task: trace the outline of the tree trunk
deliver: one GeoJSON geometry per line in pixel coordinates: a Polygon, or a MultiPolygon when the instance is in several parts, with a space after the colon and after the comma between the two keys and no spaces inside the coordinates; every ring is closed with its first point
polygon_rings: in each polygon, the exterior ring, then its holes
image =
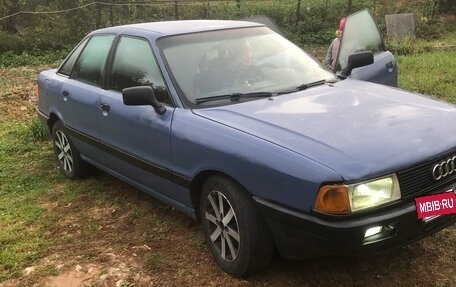
{"type": "Polygon", "coordinates": [[[111,4],[109,7],[109,14],[110,22],[110,26],[114,26],[114,20],[113,11],[113,7],[111,4]]]}
{"type": "Polygon", "coordinates": [[[178,4],[178,0],[176,0],[174,1],[174,5],[175,11],[174,11],[175,13],[175,20],[179,20],[179,13],[178,4]]]}
{"type": "Polygon", "coordinates": [[[97,4],[95,6],[97,10],[96,26],[98,30],[101,26],[101,5],[97,4]]]}
{"type": "Polygon", "coordinates": [[[296,13],[296,19],[295,26],[299,25],[298,24],[301,19],[301,0],[298,0],[297,4],[296,13]]]}
{"type": "Polygon", "coordinates": [[[347,11],[347,15],[350,15],[352,12],[352,0],[348,0],[347,11]]]}
{"type": "MultiPolygon", "coordinates": [[[[4,21],[3,26],[3,30],[7,31],[11,33],[16,33],[17,31],[15,27],[16,19],[17,16],[13,16],[13,17],[8,18],[4,21]]],[[[14,0],[16,1],[11,1],[11,6],[8,10],[7,8],[7,15],[9,15],[19,12],[19,5],[18,0],[14,0]]]]}

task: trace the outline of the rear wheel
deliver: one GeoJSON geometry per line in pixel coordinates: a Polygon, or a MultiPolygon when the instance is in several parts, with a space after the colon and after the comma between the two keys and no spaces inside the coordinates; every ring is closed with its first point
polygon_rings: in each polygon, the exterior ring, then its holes
{"type": "Polygon", "coordinates": [[[79,152],[74,146],[66,131],[65,127],[63,125],[60,121],[56,121],[53,126],[52,131],[52,136],[55,155],[58,161],[61,172],[68,178],[73,179],[80,178],[84,174],[85,170],[85,164],[81,158],[79,152]]]}
{"type": "Polygon", "coordinates": [[[217,263],[223,270],[232,275],[238,277],[244,277],[252,274],[264,268],[270,263],[274,249],[270,235],[262,219],[257,212],[251,198],[239,184],[232,180],[222,176],[213,176],[208,179],[203,186],[200,207],[200,214],[206,241],[217,263]]]}

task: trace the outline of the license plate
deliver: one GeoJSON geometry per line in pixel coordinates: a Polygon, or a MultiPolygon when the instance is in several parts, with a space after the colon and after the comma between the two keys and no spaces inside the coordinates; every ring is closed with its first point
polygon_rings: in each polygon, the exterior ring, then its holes
{"type": "Polygon", "coordinates": [[[415,198],[415,202],[417,214],[419,219],[424,223],[429,222],[438,218],[445,214],[451,214],[456,213],[456,193],[454,189],[450,189],[442,193],[429,195],[415,198]]]}

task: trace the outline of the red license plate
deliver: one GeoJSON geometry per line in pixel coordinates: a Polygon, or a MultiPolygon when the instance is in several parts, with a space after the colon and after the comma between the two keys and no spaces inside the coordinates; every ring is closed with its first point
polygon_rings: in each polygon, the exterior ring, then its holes
{"type": "Polygon", "coordinates": [[[423,219],[423,221],[427,222],[434,219],[446,214],[451,214],[456,213],[456,195],[455,191],[451,189],[446,192],[442,193],[436,194],[415,198],[415,202],[418,218],[419,219],[423,219]]]}

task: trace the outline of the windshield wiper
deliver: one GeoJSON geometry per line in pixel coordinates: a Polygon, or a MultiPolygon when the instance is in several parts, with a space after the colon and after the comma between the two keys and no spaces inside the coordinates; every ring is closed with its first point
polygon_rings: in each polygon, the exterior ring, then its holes
{"type": "Polygon", "coordinates": [[[301,86],[296,87],[296,91],[301,91],[306,89],[312,87],[320,85],[327,83],[328,83],[328,81],[324,79],[325,80],[321,80],[304,84],[300,85],[301,86]]]}
{"type": "Polygon", "coordinates": [[[270,97],[274,95],[273,93],[269,92],[253,92],[249,93],[235,93],[219,95],[204,97],[199,98],[195,99],[195,103],[198,104],[205,102],[212,101],[222,100],[225,99],[229,99],[232,101],[239,101],[239,99],[244,98],[251,98],[270,97]]]}
{"type": "Polygon", "coordinates": [[[295,92],[304,90],[308,88],[316,86],[325,84],[326,83],[334,83],[338,81],[336,80],[328,80],[325,79],[321,80],[304,84],[301,85],[294,88],[290,90],[283,91],[278,93],[279,95],[282,94],[286,94],[293,93],[295,92]]]}

